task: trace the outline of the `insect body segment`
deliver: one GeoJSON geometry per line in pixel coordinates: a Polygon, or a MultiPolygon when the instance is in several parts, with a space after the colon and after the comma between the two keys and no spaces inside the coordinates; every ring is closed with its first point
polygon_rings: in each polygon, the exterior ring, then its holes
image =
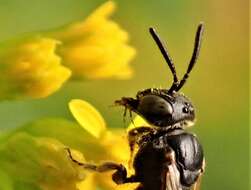
{"type": "MultiPolygon", "coordinates": [[[[181,81],[179,81],[176,72],[175,67],[167,51],[156,32],[153,28],[150,28],[150,33],[157,44],[167,63],[173,75],[173,83],[169,89],[165,89],[151,88],[138,92],[135,98],[127,97],[123,97],[119,100],[115,101],[115,104],[122,106],[130,111],[134,112],[144,118],[152,127],[143,126],[132,129],[128,132],[128,139],[132,154],[134,153],[134,147],[137,145],[138,149],[133,158],[133,166],[136,174],[127,177],[127,172],[124,166],[116,163],[106,162],[100,165],[93,165],[81,163],[78,164],[97,172],[102,172],[110,170],[115,170],[113,177],[113,181],[118,184],[139,182],[140,184],[137,190],[198,190],[199,186],[199,180],[204,170],[205,165],[203,151],[202,147],[195,135],[189,133],[184,130],[194,124],[195,116],[195,109],[191,101],[184,95],[178,92],[185,83],[197,59],[200,46],[203,27],[202,23],[198,27],[195,39],[195,43],[192,57],[187,70],[181,81]]],[[[75,162],[77,161],[70,157],[75,162]]]]}

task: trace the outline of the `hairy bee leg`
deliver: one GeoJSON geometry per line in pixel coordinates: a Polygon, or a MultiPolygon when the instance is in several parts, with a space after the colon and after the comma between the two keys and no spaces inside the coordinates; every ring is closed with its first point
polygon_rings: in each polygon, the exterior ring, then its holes
{"type": "Polygon", "coordinates": [[[73,157],[69,148],[66,148],[67,152],[68,152],[69,156],[72,161],[85,169],[100,173],[109,171],[116,170],[113,174],[112,177],[113,181],[117,184],[120,184],[137,182],[137,180],[135,176],[133,176],[127,177],[127,171],[125,167],[121,164],[116,163],[112,162],[105,162],[99,165],[92,164],[88,163],[84,163],[80,162],[73,158],[73,157]]]}
{"type": "Polygon", "coordinates": [[[133,175],[129,177],[127,177],[127,172],[125,167],[121,164],[119,164],[119,167],[121,168],[117,169],[118,170],[114,173],[113,173],[112,177],[113,181],[117,184],[121,184],[130,183],[139,182],[139,181],[135,175],[133,175]]]}
{"type": "Polygon", "coordinates": [[[112,170],[119,170],[124,171],[124,167],[121,165],[116,163],[110,162],[106,162],[102,164],[98,165],[88,163],[84,163],[77,161],[79,160],[74,159],[69,148],[66,148],[67,152],[68,152],[69,156],[72,161],[80,166],[81,166],[85,169],[94,171],[99,172],[104,172],[112,170]]]}
{"type": "Polygon", "coordinates": [[[129,114],[130,120],[134,127],[135,127],[135,124],[132,116],[132,112],[133,111],[129,110],[129,114]]]}

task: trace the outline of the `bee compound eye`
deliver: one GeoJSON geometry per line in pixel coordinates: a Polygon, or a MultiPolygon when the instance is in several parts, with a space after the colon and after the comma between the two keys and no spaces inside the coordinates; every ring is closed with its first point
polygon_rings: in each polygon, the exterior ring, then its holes
{"type": "Polygon", "coordinates": [[[144,114],[152,114],[157,116],[166,115],[170,115],[173,113],[173,109],[171,104],[168,101],[161,97],[154,95],[148,95],[144,97],[143,97],[141,101],[139,106],[139,110],[138,111],[144,114]]]}
{"type": "Polygon", "coordinates": [[[163,112],[170,114],[174,113],[173,112],[173,109],[170,103],[166,101],[164,101],[163,104],[162,103],[159,107],[163,110],[163,112]]]}

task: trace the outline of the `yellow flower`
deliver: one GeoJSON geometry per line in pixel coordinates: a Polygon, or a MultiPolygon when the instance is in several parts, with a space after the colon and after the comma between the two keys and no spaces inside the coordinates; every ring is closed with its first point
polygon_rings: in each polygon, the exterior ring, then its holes
{"type": "Polygon", "coordinates": [[[0,57],[0,98],[20,98],[25,97],[40,98],[45,97],[53,93],[60,88],[65,81],[70,77],[71,71],[65,67],[61,65],[61,59],[55,52],[58,41],[48,38],[37,37],[37,38],[28,39],[22,41],[17,44],[11,45],[6,48],[1,52],[0,57]]]}
{"type": "MultiPolygon", "coordinates": [[[[59,141],[53,138],[43,137],[36,137],[24,132],[12,133],[4,142],[1,142],[0,151],[0,171],[4,171],[3,174],[10,177],[12,189],[15,189],[20,186],[24,189],[32,189],[55,190],[77,190],[76,183],[84,179],[87,174],[87,172],[78,167],[70,160],[64,145],[59,141]]],[[[84,159],[81,153],[75,150],[73,152],[83,163],[84,159]]]]}
{"type": "Polygon", "coordinates": [[[0,54],[0,99],[11,99],[28,97],[35,98],[41,98],[46,97],[58,90],[67,79],[71,76],[72,71],[74,78],[83,78],[96,79],[112,77],[123,79],[129,78],[132,74],[132,70],[129,63],[135,54],[135,50],[127,44],[128,40],[128,36],[126,32],[120,28],[120,26],[109,18],[115,8],[115,4],[111,1],[107,1],[82,22],[73,24],[58,32],[43,34],[45,36],[47,35],[51,37],[34,37],[26,38],[15,43],[7,44],[7,46],[1,45],[0,54]],[[56,46],[60,43],[60,46],[56,46]]]}
{"type": "MultiPolygon", "coordinates": [[[[26,189],[61,190],[96,190],[96,188],[104,190],[129,190],[134,189],[139,185],[135,183],[120,185],[116,185],[112,180],[112,171],[104,173],[89,172],[71,160],[70,156],[67,151],[66,147],[70,147],[73,158],[81,162],[98,164],[105,161],[112,161],[123,164],[129,170],[128,175],[133,173],[132,169],[127,167],[130,159],[130,153],[125,132],[123,134],[119,131],[109,131],[106,127],[104,120],[97,110],[87,103],[81,100],[72,100],[69,105],[74,116],[80,124],[82,128],[77,124],[63,119],[51,119],[39,120],[28,124],[16,130],[4,135],[0,139],[0,181],[9,185],[11,190],[17,186],[21,186],[26,189]]],[[[141,118],[136,118],[133,123],[139,127],[143,122],[141,118]]],[[[129,129],[134,127],[131,123],[129,129]]]]}
{"type": "Polygon", "coordinates": [[[126,79],[132,77],[132,69],[128,63],[131,61],[135,54],[135,49],[128,45],[128,35],[120,26],[109,18],[115,9],[115,5],[113,1],[108,1],[97,9],[88,17],[83,21],[71,25],[64,29],[63,31],[52,34],[53,37],[63,42],[61,47],[60,45],[59,53],[63,59],[63,63],[73,71],[74,77],[79,78],[95,79],[113,77],[121,79],[126,79]]]}
{"type": "MultiPolygon", "coordinates": [[[[103,161],[108,160],[123,164],[128,170],[128,162],[130,158],[130,152],[127,140],[126,135],[122,135],[121,132],[112,132],[107,129],[104,120],[98,111],[92,106],[88,103],[82,100],[74,99],[69,103],[69,107],[72,113],[75,118],[83,128],[91,134],[94,138],[98,139],[99,146],[103,147],[106,151],[106,155],[99,155],[99,161],[103,161]]],[[[137,183],[121,185],[117,185],[112,181],[110,171],[106,174],[91,173],[85,180],[78,184],[79,190],[95,190],[97,186],[102,189],[113,190],[113,189],[120,190],[125,189],[129,190],[134,189],[139,185],[137,183]]],[[[136,126],[143,124],[145,124],[144,120],[137,116],[134,121],[136,126]]],[[[129,170],[129,176],[133,171],[129,170]]],[[[132,128],[132,125],[128,128],[132,128]]]]}

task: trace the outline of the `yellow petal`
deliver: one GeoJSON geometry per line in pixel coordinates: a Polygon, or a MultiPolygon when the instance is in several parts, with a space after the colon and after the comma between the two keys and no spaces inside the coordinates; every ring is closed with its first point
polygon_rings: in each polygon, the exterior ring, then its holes
{"type": "Polygon", "coordinates": [[[112,179],[112,175],[114,172],[115,171],[111,171],[109,172],[102,173],[98,173],[95,175],[95,179],[98,185],[99,188],[100,186],[100,189],[105,190],[114,190],[117,185],[116,184],[112,179]]]}
{"type": "Polygon", "coordinates": [[[103,137],[102,140],[102,142],[100,142],[107,150],[109,154],[113,160],[124,164],[127,165],[128,161],[130,158],[130,151],[127,138],[126,133],[125,131],[121,131],[120,133],[116,133],[116,134],[109,131],[107,131],[103,137]]]}
{"type": "Polygon", "coordinates": [[[77,184],[77,188],[80,190],[96,190],[95,178],[95,174],[93,173],[91,174],[90,174],[81,182],[77,184]]]}
{"type": "Polygon", "coordinates": [[[62,58],[63,64],[72,70],[73,77],[77,78],[98,79],[113,77],[120,79],[126,79],[131,78],[133,74],[133,70],[130,64],[129,64],[134,57],[136,52],[134,48],[128,44],[129,38],[128,33],[117,23],[110,18],[116,7],[115,2],[111,1],[107,1],[99,7],[84,20],[73,24],[51,35],[56,39],[62,41],[62,44],[57,51],[62,58]]]}
{"type": "Polygon", "coordinates": [[[103,22],[109,19],[109,18],[113,13],[115,11],[116,7],[115,3],[112,1],[107,1],[95,10],[85,19],[81,21],[77,22],[75,22],[71,24],[62,30],[57,31],[54,33],[52,33],[52,36],[57,39],[63,42],[63,43],[67,43],[79,39],[83,38],[89,32],[102,32],[98,30],[97,29],[98,25],[101,28],[100,22],[103,22]]]}
{"type": "Polygon", "coordinates": [[[66,67],[61,64],[61,58],[56,53],[57,44],[60,43],[56,40],[51,38],[38,37],[32,38],[26,39],[16,44],[10,44],[8,48],[6,48],[4,52],[0,52],[0,77],[0,83],[5,85],[0,85],[0,98],[25,98],[23,97],[41,98],[46,97],[57,91],[70,76],[72,72],[66,67]]]}
{"type": "Polygon", "coordinates": [[[133,122],[131,122],[127,129],[127,131],[131,130],[131,129],[143,126],[149,126],[149,125],[141,116],[137,115],[133,120],[133,122]]]}
{"type": "Polygon", "coordinates": [[[92,135],[97,138],[99,138],[103,133],[106,129],[106,127],[105,122],[103,118],[100,114],[92,105],[85,101],[78,99],[74,99],[69,102],[69,106],[70,110],[74,117],[82,127],[92,135]]]}
{"type": "Polygon", "coordinates": [[[117,185],[115,189],[116,190],[132,190],[136,189],[139,185],[139,183],[126,183],[128,184],[117,185]]]}
{"type": "MultiPolygon", "coordinates": [[[[18,181],[21,184],[26,184],[30,187],[36,186],[38,187],[34,189],[53,190],[76,190],[76,183],[82,181],[89,174],[81,168],[69,158],[69,154],[65,151],[65,145],[59,141],[55,139],[46,137],[36,137],[24,132],[15,132],[7,137],[4,142],[1,143],[0,153],[1,157],[1,169],[7,173],[11,180],[15,183],[18,181]]],[[[77,159],[78,158],[83,158],[82,154],[76,150],[73,150],[74,156],[78,155],[77,159]]]]}
{"type": "Polygon", "coordinates": [[[97,182],[100,189],[111,190],[135,190],[139,185],[139,183],[130,183],[118,185],[112,180],[112,174],[115,172],[105,172],[107,173],[103,173],[95,175],[95,179],[97,182]]]}

